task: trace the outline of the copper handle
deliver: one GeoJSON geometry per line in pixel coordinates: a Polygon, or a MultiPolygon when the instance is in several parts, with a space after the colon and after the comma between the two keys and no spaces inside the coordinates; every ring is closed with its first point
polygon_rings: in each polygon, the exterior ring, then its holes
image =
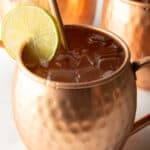
{"type": "MultiPolygon", "coordinates": [[[[132,135],[136,133],[147,126],[150,125],[150,114],[147,114],[147,115],[140,119],[134,123],[133,128],[131,134],[132,135]]],[[[132,63],[133,71],[135,72],[142,68],[143,67],[147,65],[150,65],[150,56],[146,56],[148,57],[144,57],[143,59],[138,59],[140,60],[135,61],[132,63]]]]}
{"type": "Polygon", "coordinates": [[[131,132],[131,135],[133,135],[142,129],[149,125],[150,125],[150,114],[149,114],[145,116],[139,120],[134,123],[133,128],[131,132]]]}
{"type": "Polygon", "coordinates": [[[132,63],[133,69],[134,72],[138,71],[138,70],[147,65],[150,65],[150,56],[146,56],[148,57],[144,57],[143,59],[138,59],[140,60],[135,61],[132,63]]]}

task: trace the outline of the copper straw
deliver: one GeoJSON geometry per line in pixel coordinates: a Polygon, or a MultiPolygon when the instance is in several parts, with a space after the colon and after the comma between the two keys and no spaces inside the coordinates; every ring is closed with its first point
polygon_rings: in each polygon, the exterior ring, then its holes
{"type": "Polygon", "coordinates": [[[64,27],[61,15],[59,10],[58,5],[56,0],[47,0],[49,1],[50,9],[51,7],[51,12],[52,14],[55,18],[56,19],[60,34],[61,38],[61,41],[63,46],[65,50],[69,50],[69,48],[65,34],[64,27]]]}

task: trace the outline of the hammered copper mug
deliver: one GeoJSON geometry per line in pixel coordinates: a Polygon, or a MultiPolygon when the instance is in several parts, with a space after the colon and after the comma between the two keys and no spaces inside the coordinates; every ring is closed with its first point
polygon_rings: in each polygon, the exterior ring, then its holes
{"type": "Polygon", "coordinates": [[[88,82],[78,83],[66,83],[51,81],[45,79],[37,76],[29,71],[24,65],[22,59],[22,53],[18,54],[17,61],[18,67],[15,76],[14,85],[13,108],[14,116],[17,128],[23,141],[29,150],[103,150],[119,150],[123,145],[129,136],[150,123],[150,115],[137,122],[133,125],[136,109],[136,95],[135,72],[146,64],[150,64],[150,58],[146,58],[130,64],[130,56],[127,45],[119,38],[115,35],[102,29],[95,28],[90,26],[76,25],[68,25],[74,28],[79,27],[83,29],[89,29],[90,32],[97,31],[108,36],[120,44],[125,54],[124,62],[118,70],[114,72],[111,76],[88,82]]]}
{"type": "MultiPolygon", "coordinates": [[[[144,3],[133,0],[104,0],[103,4],[103,8],[101,22],[101,27],[102,27],[113,32],[117,34],[124,40],[125,40],[128,45],[131,52],[131,57],[133,61],[139,59],[140,59],[146,56],[150,56],[150,3],[144,3]]],[[[137,72],[137,85],[142,88],[150,90],[150,66],[145,66],[137,72]]]]}

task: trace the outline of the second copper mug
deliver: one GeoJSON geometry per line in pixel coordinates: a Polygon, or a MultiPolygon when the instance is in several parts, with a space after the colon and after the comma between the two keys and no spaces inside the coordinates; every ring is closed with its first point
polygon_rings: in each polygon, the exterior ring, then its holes
{"type": "MultiPolygon", "coordinates": [[[[65,24],[76,23],[76,24],[80,23],[85,24],[92,24],[94,19],[96,6],[96,0],[57,0],[63,20],[65,24]]],[[[22,4],[30,4],[39,6],[46,9],[46,10],[50,11],[50,9],[48,0],[0,0],[0,25],[1,23],[1,22],[4,17],[8,12],[9,11],[15,7],[22,4]]]]}
{"type": "Polygon", "coordinates": [[[83,30],[89,30],[91,33],[95,31],[106,36],[108,36],[120,44],[125,54],[124,61],[120,68],[107,78],[101,78],[94,81],[79,83],[67,83],[48,81],[32,73],[25,67],[21,58],[22,54],[18,55],[17,61],[18,65],[14,83],[14,91],[13,110],[16,124],[21,137],[29,150],[103,150],[120,150],[129,136],[150,123],[150,115],[135,123],[134,122],[136,109],[136,95],[135,72],[143,67],[145,64],[150,63],[150,58],[147,58],[131,63],[128,48],[125,43],[113,34],[101,29],[98,29],[90,26],[76,25],[68,25],[72,28],[80,28],[83,30]]]}
{"type": "MultiPolygon", "coordinates": [[[[150,3],[144,3],[133,0],[104,0],[103,4],[103,8],[101,22],[101,27],[102,27],[115,33],[119,35],[128,45],[131,52],[131,57],[132,61],[139,59],[140,59],[146,56],[150,56],[150,3]]],[[[150,66],[145,66],[137,72],[137,85],[142,88],[150,90],[150,66]]]]}

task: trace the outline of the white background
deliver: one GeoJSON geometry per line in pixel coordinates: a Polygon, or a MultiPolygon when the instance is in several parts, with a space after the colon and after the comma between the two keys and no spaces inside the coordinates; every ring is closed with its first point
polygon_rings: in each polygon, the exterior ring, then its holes
{"type": "MultiPolygon", "coordinates": [[[[15,66],[16,64],[9,57],[4,50],[5,49],[0,49],[0,150],[26,150],[24,145],[22,143],[17,133],[13,119],[12,113],[11,104],[12,93],[11,93],[13,77],[15,66]]],[[[147,127],[147,128],[141,131],[137,134],[130,138],[125,146],[124,150],[150,150],[150,127],[147,127]]],[[[137,118],[141,117],[142,115],[147,113],[150,112],[150,92],[138,89],[138,97],[137,118]]],[[[100,15],[102,3],[102,0],[98,0],[96,17],[94,23],[97,26],[99,26],[100,19],[100,15]]]]}

